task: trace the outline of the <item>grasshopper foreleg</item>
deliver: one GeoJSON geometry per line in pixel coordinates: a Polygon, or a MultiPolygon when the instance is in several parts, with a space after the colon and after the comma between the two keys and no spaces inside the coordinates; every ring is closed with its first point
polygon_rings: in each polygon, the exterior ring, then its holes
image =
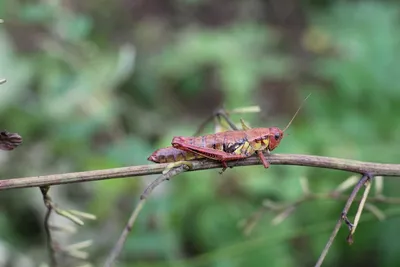
{"type": "Polygon", "coordinates": [[[268,161],[266,159],[263,153],[263,151],[259,150],[258,152],[257,150],[257,155],[258,155],[265,168],[269,168],[269,164],[270,165],[268,161]]]}

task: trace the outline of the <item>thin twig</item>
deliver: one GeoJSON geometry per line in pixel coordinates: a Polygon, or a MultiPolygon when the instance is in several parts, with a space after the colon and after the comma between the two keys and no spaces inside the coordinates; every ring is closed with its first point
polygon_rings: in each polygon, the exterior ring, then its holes
{"type": "Polygon", "coordinates": [[[362,176],[362,177],[356,185],[353,190],[346,203],[341,215],[342,220],[344,221],[351,231],[353,225],[349,220],[347,216],[348,212],[358,193],[362,186],[364,186],[366,182],[370,179],[371,176],[368,174],[366,174],[362,176]]]}
{"type": "Polygon", "coordinates": [[[188,166],[183,164],[183,165],[180,166],[176,168],[172,169],[168,172],[159,176],[158,178],[148,185],[142,194],[141,193],[140,199],[143,200],[147,199],[151,192],[160,184],[165,181],[169,180],[174,176],[178,175],[178,174],[189,170],[189,168],[188,166]]]}
{"type": "MultiPolygon", "coordinates": [[[[274,226],[280,223],[286,218],[299,206],[308,201],[321,200],[339,200],[348,201],[348,195],[343,194],[344,191],[358,183],[360,179],[355,175],[353,175],[340,184],[337,188],[329,192],[323,193],[315,193],[310,190],[308,183],[308,179],[301,177],[300,182],[304,195],[295,201],[287,203],[275,203],[268,199],[264,201],[262,206],[247,219],[241,222],[240,224],[243,229],[243,233],[247,236],[250,235],[256,225],[266,212],[271,211],[278,213],[271,222],[274,226]]],[[[369,198],[369,203],[364,206],[380,220],[384,220],[384,216],[378,208],[370,203],[377,203],[396,204],[400,204],[400,198],[385,197],[382,193],[383,185],[383,176],[378,176],[374,178],[376,187],[375,197],[369,198]]],[[[365,196],[355,199],[356,202],[362,202],[365,196]]]]}
{"type": "MultiPolygon", "coordinates": [[[[241,227],[243,228],[243,232],[246,236],[250,235],[254,228],[261,219],[265,213],[272,210],[280,213],[270,222],[276,226],[277,217],[287,213],[302,204],[308,201],[317,200],[335,200],[348,201],[348,195],[338,194],[333,194],[332,192],[324,193],[313,193],[311,192],[297,200],[291,203],[284,203],[282,204],[278,203],[274,204],[280,206],[272,207],[269,205],[263,205],[246,220],[241,222],[241,227]]],[[[368,199],[369,203],[380,203],[400,205],[400,198],[379,196],[380,197],[373,197],[368,199]]],[[[382,220],[382,212],[374,206],[371,207],[371,204],[366,203],[365,206],[371,212],[380,220],[382,220]]],[[[360,202],[363,198],[357,198],[353,201],[360,202]]]]}
{"type": "Polygon", "coordinates": [[[359,221],[361,217],[361,214],[363,210],[369,193],[371,188],[372,182],[372,181],[373,180],[369,179],[363,184],[367,187],[366,188],[364,192],[355,216],[354,222],[350,232],[347,238],[347,242],[350,244],[352,244],[354,242],[354,238],[353,237],[356,229],[358,225],[359,221]]]}
{"type": "Polygon", "coordinates": [[[342,217],[340,216],[336,224],[332,233],[329,238],[329,239],[322,252],[315,266],[316,267],[320,267],[322,264],[333,242],[342,224],[342,217]]]}
{"type": "MultiPolygon", "coordinates": [[[[0,180],[0,190],[54,185],[72,183],[93,181],[117,178],[130,177],[159,174],[168,166],[168,162],[162,164],[153,164],[101,170],[48,175],[44,176],[38,176],[0,180]]],[[[265,154],[266,159],[273,165],[286,165],[303,166],[332,169],[346,171],[363,174],[364,173],[370,173],[374,175],[391,176],[400,176],[400,164],[386,164],[366,162],[337,158],[296,154],[275,154],[269,155],[265,154]]],[[[206,159],[200,160],[192,161],[193,167],[190,171],[195,171],[218,168],[222,168],[219,162],[206,159]]],[[[261,165],[258,156],[251,156],[251,157],[235,162],[228,163],[228,166],[233,166],[237,167],[244,166],[261,165]]]]}
{"type": "Polygon", "coordinates": [[[350,196],[347,201],[343,210],[337,222],[331,235],[320,256],[315,266],[316,267],[320,267],[322,264],[338,232],[339,231],[343,220],[347,224],[351,232],[353,226],[349,221],[347,217],[347,214],[357,194],[361,187],[365,185],[365,183],[369,181],[371,176],[372,177],[370,173],[366,173],[368,174],[364,174],[354,188],[350,196]]]}
{"type": "Polygon", "coordinates": [[[53,242],[50,228],[51,228],[49,220],[50,220],[50,217],[53,210],[53,206],[51,203],[51,199],[49,195],[47,194],[50,188],[50,187],[46,186],[44,187],[40,187],[40,188],[43,198],[44,203],[47,209],[46,215],[44,221],[44,227],[46,234],[47,245],[49,253],[50,262],[50,266],[52,267],[56,267],[57,266],[56,253],[53,242]]]}
{"type": "Polygon", "coordinates": [[[148,197],[151,193],[157,186],[163,182],[168,180],[182,172],[188,170],[187,165],[182,165],[178,167],[173,169],[168,172],[161,175],[149,185],[148,185],[144,191],[141,195],[138,203],[132,213],[120,237],[111,251],[109,256],[106,260],[104,267],[111,267],[121,252],[123,248],[125,242],[129,234],[132,229],[134,224],[148,197]]]}

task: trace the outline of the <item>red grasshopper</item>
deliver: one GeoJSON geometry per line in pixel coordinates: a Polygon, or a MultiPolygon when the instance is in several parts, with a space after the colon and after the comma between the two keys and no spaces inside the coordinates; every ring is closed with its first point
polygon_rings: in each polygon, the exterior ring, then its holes
{"type": "MultiPolygon", "coordinates": [[[[221,162],[225,170],[228,167],[226,162],[247,158],[256,153],[259,157],[265,168],[269,168],[269,164],[262,151],[272,151],[278,146],[283,137],[284,133],[289,127],[300,110],[303,104],[298,109],[286,127],[282,130],[276,127],[264,128],[257,128],[251,129],[242,122],[243,130],[238,130],[228,131],[212,134],[196,137],[174,137],[172,141],[172,147],[163,148],[155,151],[147,160],[159,163],[170,162],[188,161],[201,158],[207,158],[221,162]]],[[[306,97],[305,102],[309,96],[306,97]]]]}

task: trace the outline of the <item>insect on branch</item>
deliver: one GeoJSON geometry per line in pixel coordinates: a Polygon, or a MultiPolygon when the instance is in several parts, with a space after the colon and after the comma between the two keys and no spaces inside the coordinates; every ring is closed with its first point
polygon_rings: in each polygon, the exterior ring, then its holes
{"type": "MultiPolygon", "coordinates": [[[[118,178],[136,177],[148,175],[161,174],[169,164],[152,164],[92,171],[78,172],[40,176],[25,177],[0,180],[0,190],[43,186],[103,180],[118,178]]],[[[308,155],[294,154],[274,154],[265,156],[271,165],[283,165],[304,166],[339,170],[361,174],[368,173],[372,175],[389,176],[400,176],[400,164],[387,164],[367,162],[337,158],[308,155]]],[[[221,164],[210,160],[205,159],[192,161],[192,167],[189,171],[196,171],[214,169],[221,169],[221,164]]],[[[228,167],[238,167],[260,165],[260,161],[258,156],[253,156],[236,162],[228,163],[228,167]]]]}
{"type": "MultiPolygon", "coordinates": [[[[126,177],[137,177],[146,175],[161,174],[169,164],[153,164],[101,170],[50,175],[44,176],[38,176],[0,180],[0,190],[33,187],[40,187],[61,184],[84,182],[126,177]]],[[[400,176],[400,164],[386,164],[366,162],[344,159],[309,155],[289,154],[274,154],[270,155],[265,155],[271,165],[284,165],[303,166],[332,169],[340,170],[362,174],[367,173],[372,175],[391,176],[400,176]]],[[[221,163],[210,160],[203,159],[191,161],[192,167],[189,171],[195,171],[221,168],[221,163]]],[[[236,162],[228,163],[228,166],[233,167],[259,165],[261,164],[259,156],[255,155],[250,157],[236,162]]],[[[128,234],[132,226],[128,226],[124,231],[128,234]]],[[[342,220],[337,223],[340,227],[342,220]]]]}

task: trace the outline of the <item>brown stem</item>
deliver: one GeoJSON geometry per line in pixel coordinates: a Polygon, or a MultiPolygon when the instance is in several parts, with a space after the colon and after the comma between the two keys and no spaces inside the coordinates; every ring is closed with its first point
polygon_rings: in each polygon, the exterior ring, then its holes
{"type": "Polygon", "coordinates": [[[372,178],[367,176],[367,180],[363,183],[366,187],[366,188],[361,199],[353,224],[353,225],[349,234],[347,238],[348,243],[351,244],[354,242],[354,238],[353,238],[355,231],[357,227],[363,210],[369,193],[371,188],[372,182],[372,178]]]}
{"type": "MultiPolygon", "coordinates": [[[[341,194],[333,194],[333,192],[329,192],[327,193],[308,193],[303,197],[291,203],[287,203],[279,207],[275,208],[264,205],[259,208],[254,214],[244,221],[243,225],[243,232],[246,236],[250,235],[253,229],[265,213],[272,210],[281,214],[287,210],[295,208],[300,205],[308,201],[317,200],[336,200],[347,201],[349,198],[349,196],[341,194]]],[[[400,198],[380,196],[378,197],[371,197],[368,199],[369,203],[380,203],[400,205],[400,198]]],[[[380,217],[376,213],[381,212],[376,210],[370,211],[374,214],[379,218],[380,217]]],[[[353,201],[358,202],[362,201],[362,198],[357,198],[353,201]]]]}
{"type": "Polygon", "coordinates": [[[320,267],[322,264],[337,234],[340,229],[343,220],[346,223],[350,230],[351,232],[353,227],[353,226],[350,222],[347,217],[347,214],[351,206],[355,199],[357,194],[361,188],[367,182],[372,178],[371,174],[366,172],[359,181],[354,188],[346,203],[344,208],[339,218],[329,239],[318,260],[315,266],[316,267],[320,267]]]}
{"type": "Polygon", "coordinates": [[[353,226],[353,224],[351,224],[347,216],[349,210],[356,197],[357,193],[358,193],[362,186],[364,186],[367,181],[371,179],[369,178],[372,177],[368,174],[364,175],[362,177],[356,185],[353,190],[347,201],[343,210],[341,214],[341,217],[342,219],[346,224],[349,227],[350,231],[353,226]]]}
{"type": "MultiPolygon", "coordinates": [[[[60,174],[56,174],[43,176],[38,176],[0,180],[0,190],[41,186],[92,181],[116,178],[140,176],[157,174],[161,174],[168,164],[153,164],[101,170],[60,174]]],[[[265,155],[271,165],[285,165],[304,166],[333,169],[363,174],[368,173],[373,175],[390,176],[400,176],[400,164],[386,164],[366,162],[337,158],[307,155],[291,154],[273,154],[271,155],[265,155]]],[[[208,169],[221,168],[221,164],[219,162],[208,160],[193,161],[193,167],[190,171],[195,171],[208,169]]],[[[253,156],[246,159],[231,163],[227,165],[237,167],[242,166],[261,165],[258,156],[253,156]]]]}
{"type": "Polygon", "coordinates": [[[329,238],[329,239],[318,260],[315,266],[316,267],[320,267],[322,264],[330,248],[333,243],[334,239],[335,239],[338,232],[339,231],[342,224],[342,218],[341,215],[337,222],[332,233],[329,238]]]}
{"type": "Polygon", "coordinates": [[[157,186],[163,182],[168,180],[177,175],[187,170],[187,166],[183,164],[183,165],[171,170],[165,174],[160,175],[158,178],[148,185],[142,194],[138,203],[132,213],[120,237],[111,251],[110,254],[106,260],[104,267],[112,267],[115,261],[118,257],[122,250],[125,242],[137,219],[139,214],[143,207],[148,197],[151,193],[157,186]]]}
{"type": "Polygon", "coordinates": [[[44,187],[40,187],[40,188],[43,198],[44,203],[47,209],[47,210],[44,221],[44,227],[46,234],[47,245],[49,253],[50,262],[50,266],[53,267],[57,267],[57,263],[54,246],[52,238],[52,236],[50,228],[50,217],[53,210],[53,206],[52,205],[50,196],[47,194],[50,188],[51,187],[45,186],[44,187]]]}

